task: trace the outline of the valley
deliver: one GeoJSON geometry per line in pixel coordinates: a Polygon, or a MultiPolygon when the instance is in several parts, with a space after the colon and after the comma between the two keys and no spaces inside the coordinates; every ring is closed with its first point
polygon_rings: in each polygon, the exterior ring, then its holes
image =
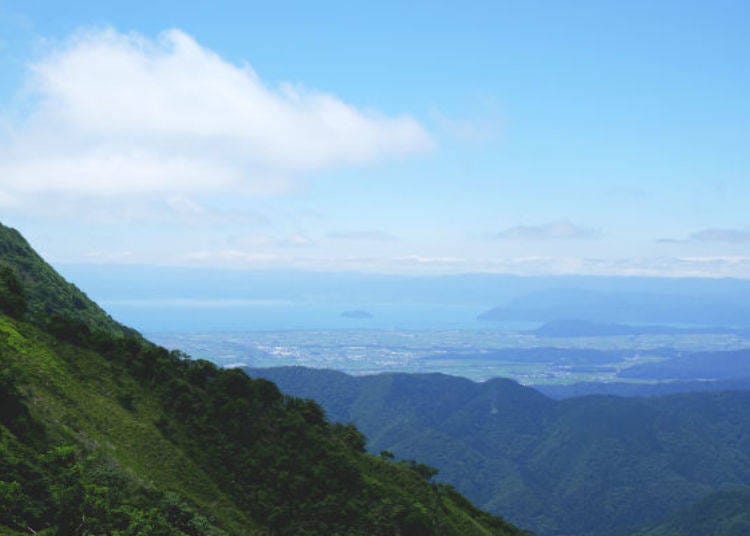
{"type": "MultiPolygon", "coordinates": [[[[750,348],[750,338],[734,333],[689,333],[578,337],[540,336],[530,332],[491,330],[339,330],[299,330],[277,331],[148,333],[150,338],[166,347],[179,348],[194,356],[210,360],[223,367],[249,366],[254,367],[299,366],[334,369],[357,375],[384,372],[403,372],[418,373],[439,372],[481,381],[496,377],[511,378],[525,385],[572,384],[583,382],[610,382],[649,383],[669,381],[671,376],[656,368],[650,377],[648,367],[702,351],[705,360],[725,352],[750,348]]],[[[712,380],[704,374],[693,378],[683,376],[675,379],[712,380]]]]}

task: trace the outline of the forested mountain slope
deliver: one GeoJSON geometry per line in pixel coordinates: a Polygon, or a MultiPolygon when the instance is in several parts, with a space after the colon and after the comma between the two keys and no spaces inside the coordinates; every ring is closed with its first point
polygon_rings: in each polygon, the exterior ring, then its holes
{"type": "MultiPolygon", "coordinates": [[[[370,451],[390,450],[399,457],[417,458],[438,468],[442,477],[484,508],[507,515],[508,519],[542,535],[631,534],[725,488],[750,485],[750,392],[709,392],[649,398],[623,398],[612,396],[589,396],[556,401],[512,381],[497,379],[481,383],[439,374],[388,374],[354,377],[338,372],[293,367],[270,369],[248,369],[250,376],[271,379],[287,392],[319,401],[333,421],[354,422],[369,438],[370,451]]],[[[716,523],[717,531],[700,534],[725,534],[716,523]]],[[[704,526],[718,520],[704,519],[704,526]]]]}
{"type": "Polygon", "coordinates": [[[750,534],[750,488],[724,490],[714,493],[698,501],[689,507],[671,516],[665,521],[638,532],[637,536],[745,536],[750,534]]]}
{"type": "Polygon", "coordinates": [[[365,438],[355,427],[328,423],[317,403],[283,395],[269,380],[251,380],[240,371],[222,370],[205,361],[194,361],[149,343],[136,333],[116,323],[72,285],[65,282],[11,229],[0,226],[0,534],[118,535],[375,534],[515,535],[522,532],[500,519],[480,511],[450,487],[431,483],[431,469],[418,463],[395,463],[364,453],[365,438]]]}

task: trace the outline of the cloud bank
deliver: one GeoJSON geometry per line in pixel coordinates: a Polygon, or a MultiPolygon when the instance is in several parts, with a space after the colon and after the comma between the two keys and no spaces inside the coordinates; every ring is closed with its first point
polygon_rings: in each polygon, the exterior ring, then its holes
{"type": "Polygon", "coordinates": [[[137,34],[125,34],[109,29],[78,34],[31,65],[27,82],[27,112],[8,121],[7,133],[0,140],[0,202],[8,206],[29,195],[54,193],[97,195],[160,193],[184,194],[209,191],[273,192],[287,188],[289,176],[333,166],[358,165],[426,150],[433,144],[429,134],[416,120],[407,116],[388,116],[375,111],[359,109],[330,94],[285,84],[275,88],[263,82],[249,65],[233,65],[180,30],[163,31],[154,41],[137,34]]]}
{"type": "Polygon", "coordinates": [[[658,257],[605,258],[597,257],[529,256],[486,258],[412,254],[394,257],[382,256],[335,256],[310,254],[302,256],[288,253],[270,254],[260,254],[253,250],[233,250],[223,249],[191,252],[174,258],[169,264],[179,266],[219,266],[254,270],[273,269],[291,269],[334,272],[349,271],[365,273],[398,274],[456,274],[481,273],[510,274],[532,276],[563,275],[669,277],[697,277],[720,278],[729,277],[750,278],[750,256],[658,257]]]}
{"type": "Polygon", "coordinates": [[[573,224],[568,221],[563,220],[532,226],[521,225],[508,228],[494,235],[496,239],[525,241],[530,240],[558,240],[581,239],[590,239],[598,237],[600,233],[597,230],[573,224]]]}
{"type": "Polygon", "coordinates": [[[396,236],[381,230],[356,230],[354,231],[332,231],[327,233],[327,238],[335,240],[359,241],[376,242],[393,242],[399,240],[396,236]]]}
{"type": "Polygon", "coordinates": [[[746,229],[720,228],[707,228],[692,233],[685,239],[664,238],[657,241],[663,243],[711,243],[734,244],[746,244],[750,243],[750,230],[746,229]]]}

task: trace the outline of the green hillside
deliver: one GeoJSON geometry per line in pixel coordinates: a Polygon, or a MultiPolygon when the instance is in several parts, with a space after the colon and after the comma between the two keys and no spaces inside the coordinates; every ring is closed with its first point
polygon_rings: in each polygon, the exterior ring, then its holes
{"type": "MultiPolygon", "coordinates": [[[[556,401],[512,381],[496,379],[481,383],[439,374],[385,374],[355,377],[333,371],[289,367],[247,370],[251,376],[268,378],[289,393],[318,400],[333,420],[355,423],[370,439],[368,447],[372,452],[391,451],[399,457],[419,459],[440,469],[439,478],[452,484],[483,509],[503,513],[510,521],[529,528],[539,535],[629,535],[723,489],[750,485],[750,391],[693,393],[650,398],[623,398],[611,396],[589,396],[556,401]]],[[[704,518],[705,525],[719,519],[704,518]]],[[[731,531],[710,533],[732,535],[731,531]]]]}
{"type": "Polygon", "coordinates": [[[134,334],[134,330],[125,327],[116,322],[74,285],[66,281],[34,251],[18,231],[0,224],[0,279],[4,280],[11,274],[17,278],[22,286],[27,302],[26,319],[40,325],[48,324],[61,317],[85,323],[89,328],[104,331],[113,335],[134,334]]]}
{"type": "Polygon", "coordinates": [[[0,501],[0,534],[119,535],[374,534],[415,535],[513,535],[523,533],[498,517],[479,511],[449,486],[433,483],[430,467],[415,463],[396,463],[364,453],[365,438],[355,427],[328,423],[318,404],[282,394],[269,380],[250,380],[243,372],[219,368],[155,346],[132,331],[119,325],[74,287],[60,278],[14,230],[0,226],[0,501]]]}
{"type": "Polygon", "coordinates": [[[727,490],[714,493],[672,516],[664,522],[639,532],[636,536],[745,536],[750,534],[750,488],[727,490]]]}

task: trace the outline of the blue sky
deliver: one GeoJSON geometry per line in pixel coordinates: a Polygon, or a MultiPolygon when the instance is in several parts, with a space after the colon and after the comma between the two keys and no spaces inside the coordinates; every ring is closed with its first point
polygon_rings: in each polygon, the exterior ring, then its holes
{"type": "Polygon", "coordinates": [[[103,262],[419,273],[489,271],[495,272],[750,276],[750,150],[750,51],[748,2],[276,2],[220,2],[0,2],[0,220],[20,229],[55,262],[103,262]]]}

